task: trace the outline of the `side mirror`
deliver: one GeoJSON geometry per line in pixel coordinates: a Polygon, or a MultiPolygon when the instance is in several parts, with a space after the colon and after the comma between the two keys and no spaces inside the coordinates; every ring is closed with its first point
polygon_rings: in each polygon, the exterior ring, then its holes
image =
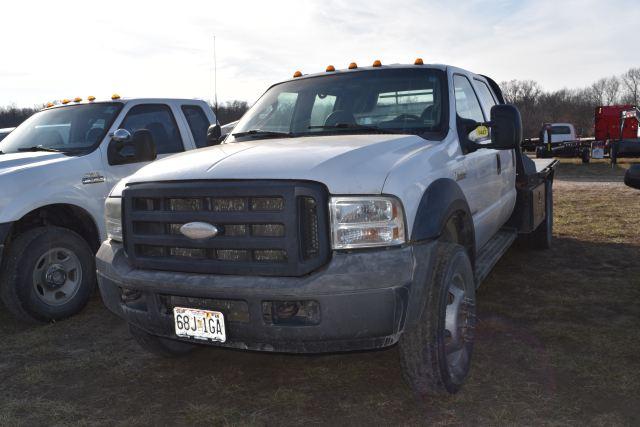
{"type": "Polygon", "coordinates": [[[490,148],[505,150],[517,148],[522,140],[522,121],[521,116],[517,108],[512,105],[501,104],[491,107],[491,121],[489,124],[492,130],[491,135],[491,141],[490,148]]]}
{"type": "Polygon", "coordinates": [[[624,183],[628,186],[633,188],[640,189],[640,165],[637,164],[630,167],[625,174],[624,179],[624,183]]]}
{"type": "Polygon", "coordinates": [[[108,159],[110,165],[118,165],[135,163],[152,161],[157,158],[157,154],[156,149],[151,132],[145,129],[138,130],[134,132],[133,137],[126,129],[118,129],[113,135],[108,147],[108,159]]]}
{"type": "Polygon", "coordinates": [[[216,123],[217,124],[210,125],[207,131],[207,145],[211,146],[219,144],[222,142],[222,133],[220,125],[216,123]]]}

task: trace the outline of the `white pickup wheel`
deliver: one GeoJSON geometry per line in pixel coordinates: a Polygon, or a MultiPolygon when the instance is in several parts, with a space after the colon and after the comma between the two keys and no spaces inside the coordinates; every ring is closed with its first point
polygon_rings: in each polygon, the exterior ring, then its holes
{"type": "Polygon", "coordinates": [[[417,395],[437,395],[457,392],[467,377],[469,370],[473,345],[476,318],[475,309],[475,285],[472,267],[465,249],[461,245],[446,243],[437,243],[434,273],[426,284],[423,310],[418,323],[404,333],[399,344],[403,377],[417,395]]]}
{"type": "Polygon", "coordinates": [[[6,262],[0,283],[0,293],[5,306],[17,317],[27,321],[47,321],[63,319],[77,313],[86,305],[96,285],[94,256],[93,252],[85,240],[73,231],[58,227],[48,226],[33,229],[21,234],[12,242],[6,255],[6,262]]]}

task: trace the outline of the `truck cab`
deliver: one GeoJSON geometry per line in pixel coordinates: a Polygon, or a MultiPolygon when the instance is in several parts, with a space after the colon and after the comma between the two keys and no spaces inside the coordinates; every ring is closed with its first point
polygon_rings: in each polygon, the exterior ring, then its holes
{"type": "Polygon", "coordinates": [[[553,144],[577,140],[577,134],[574,125],[570,123],[549,123],[542,126],[540,133],[540,140],[542,144],[546,144],[550,142],[553,144]],[[550,136],[551,141],[548,140],[550,136]]]}
{"type": "Polygon", "coordinates": [[[409,385],[418,393],[454,393],[460,388],[469,371],[475,323],[475,289],[518,236],[536,248],[548,247],[551,240],[553,159],[534,162],[520,153],[522,126],[518,110],[504,102],[499,86],[489,78],[453,66],[428,65],[417,59],[414,64],[360,67],[353,63],[345,71],[329,66],[325,72],[308,75],[296,72],[292,79],[271,86],[219,146],[155,162],[117,184],[105,203],[109,237],[97,253],[98,282],[106,306],[129,323],[132,335],[146,349],[164,355],[183,355],[201,345],[268,351],[310,353],[376,349],[399,343],[403,372],[409,385]]]}
{"type": "Polygon", "coordinates": [[[162,99],[123,99],[115,95],[110,99],[64,100],[58,105],[52,105],[35,114],[19,126],[0,143],[0,176],[2,190],[0,200],[0,251],[1,267],[0,292],[7,308],[22,319],[43,321],[56,320],[72,315],[84,306],[95,286],[94,254],[106,236],[104,220],[104,201],[114,184],[154,160],[207,145],[207,128],[217,122],[207,103],[198,100],[162,99]]]}

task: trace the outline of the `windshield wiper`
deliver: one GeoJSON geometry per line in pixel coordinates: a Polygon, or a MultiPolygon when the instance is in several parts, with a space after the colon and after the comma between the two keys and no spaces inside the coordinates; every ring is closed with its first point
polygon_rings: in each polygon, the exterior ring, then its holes
{"type": "Polygon", "coordinates": [[[339,123],[335,125],[325,125],[309,126],[308,129],[342,129],[364,131],[388,134],[398,134],[402,133],[389,129],[382,128],[375,126],[361,125],[353,123],[339,123]]]}
{"type": "Polygon", "coordinates": [[[19,148],[17,150],[20,152],[27,152],[31,151],[36,152],[36,151],[53,152],[62,152],[62,150],[58,150],[58,149],[41,146],[33,146],[29,147],[19,148]]]}
{"type": "Polygon", "coordinates": [[[251,136],[285,137],[293,137],[293,133],[282,132],[270,131],[257,129],[253,129],[245,132],[233,133],[232,132],[232,136],[236,137],[251,136]]]}

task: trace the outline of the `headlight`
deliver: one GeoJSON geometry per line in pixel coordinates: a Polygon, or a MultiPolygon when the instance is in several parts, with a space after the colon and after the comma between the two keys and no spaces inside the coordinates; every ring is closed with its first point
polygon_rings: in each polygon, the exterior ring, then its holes
{"type": "Polygon", "coordinates": [[[107,237],[115,241],[122,242],[123,239],[122,234],[122,199],[118,197],[107,197],[105,205],[105,216],[107,237]]]}
{"type": "Polygon", "coordinates": [[[330,202],[332,245],[334,249],[344,249],[398,245],[405,242],[404,215],[401,203],[397,199],[388,197],[333,197],[330,202]]]}

